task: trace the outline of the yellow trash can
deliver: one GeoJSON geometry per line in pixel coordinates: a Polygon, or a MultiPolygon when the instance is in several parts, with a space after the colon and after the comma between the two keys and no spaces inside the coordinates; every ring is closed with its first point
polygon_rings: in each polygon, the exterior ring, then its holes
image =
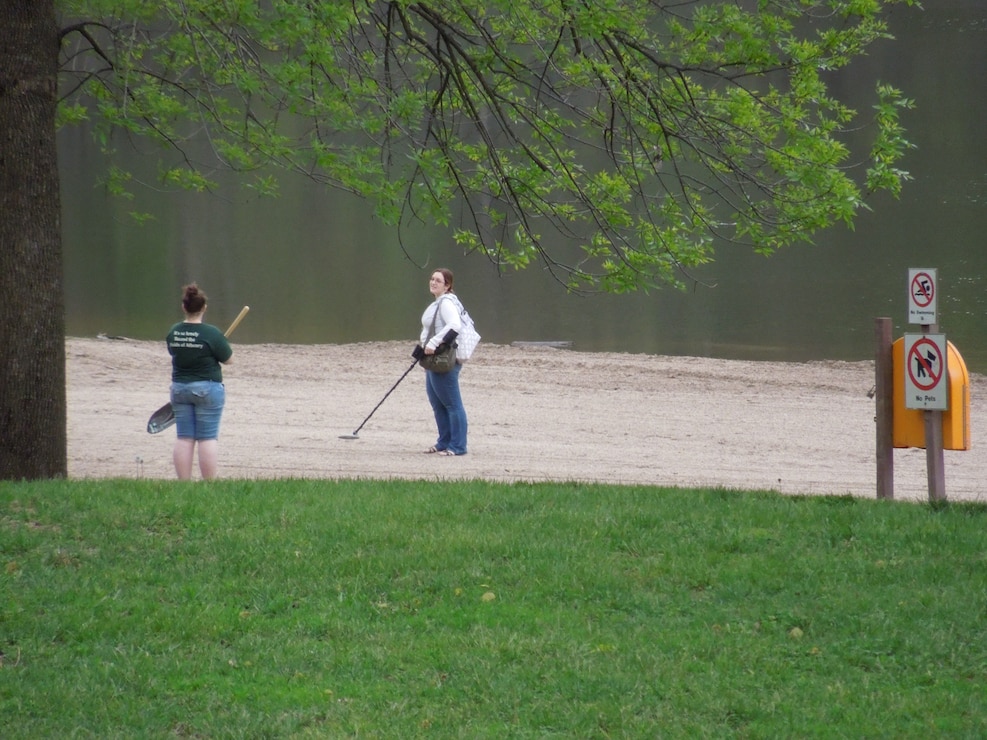
{"type": "MultiPolygon", "coordinates": [[[[942,412],[943,446],[945,450],[970,450],[970,399],[969,374],[962,358],[953,344],[947,341],[948,410],[942,412]]],[[[916,447],[925,448],[924,410],[905,407],[905,391],[904,338],[900,338],[892,344],[893,390],[893,447],[898,448],[916,447]]]]}

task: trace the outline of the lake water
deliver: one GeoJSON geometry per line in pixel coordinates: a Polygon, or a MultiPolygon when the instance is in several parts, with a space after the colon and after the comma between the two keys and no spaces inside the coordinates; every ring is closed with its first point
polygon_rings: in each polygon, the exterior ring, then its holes
{"type": "MultiPolygon", "coordinates": [[[[924,11],[896,7],[891,24],[898,41],[883,43],[841,78],[848,101],[862,108],[866,91],[854,89],[854,79],[879,79],[903,89],[918,105],[902,118],[915,149],[903,164],[914,176],[899,200],[877,198],[851,231],[841,227],[820,236],[814,245],[800,245],[766,258],[735,248],[720,248],[716,262],[696,274],[711,286],[682,293],[669,289],[627,296],[572,296],[540,268],[502,275],[481,256],[464,256],[442,229],[423,229],[407,236],[403,252],[394,231],[373,220],[369,207],[354,198],[288,176],[278,200],[255,199],[231,186],[216,196],[141,192],[136,203],[112,199],[95,182],[107,163],[84,130],[60,133],[68,334],[82,337],[103,332],[147,339],[159,339],[178,318],[181,285],[196,279],[211,297],[210,321],[224,327],[245,303],[253,310],[236,334],[237,342],[330,343],[400,339],[416,342],[421,312],[430,299],[426,280],[436,266],[455,270],[458,290],[487,342],[567,340],[582,352],[607,350],[765,360],[873,359],[873,318],[886,315],[894,321],[896,335],[917,329],[906,322],[908,267],[939,269],[939,327],[958,348],[971,371],[987,373],[987,155],[983,126],[987,116],[987,2],[938,0],[924,11]],[[126,214],[133,209],[154,213],[154,222],[137,227],[126,214]]],[[[122,151],[123,165],[141,169],[145,154],[122,151]]]]}

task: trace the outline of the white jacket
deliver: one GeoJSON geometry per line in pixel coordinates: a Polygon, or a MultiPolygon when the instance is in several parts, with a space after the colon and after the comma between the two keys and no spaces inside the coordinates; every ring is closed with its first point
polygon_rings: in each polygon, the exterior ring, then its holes
{"type": "Polygon", "coordinates": [[[461,315],[465,309],[457,296],[452,293],[445,293],[427,307],[422,316],[422,329],[420,337],[422,347],[435,350],[442,341],[446,333],[451,329],[460,334],[463,328],[461,315]],[[435,317],[435,335],[429,338],[433,317],[435,317]]]}

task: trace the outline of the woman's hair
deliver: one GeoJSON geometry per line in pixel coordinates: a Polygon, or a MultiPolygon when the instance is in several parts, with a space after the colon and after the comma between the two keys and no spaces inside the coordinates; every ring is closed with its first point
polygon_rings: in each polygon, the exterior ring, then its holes
{"type": "Polygon", "coordinates": [[[452,271],[447,268],[438,268],[432,272],[442,274],[444,282],[447,287],[447,292],[451,293],[453,292],[454,276],[452,271]]]}
{"type": "Polygon", "coordinates": [[[205,293],[200,290],[195,282],[184,287],[183,292],[182,306],[185,312],[190,315],[200,313],[205,307],[208,299],[205,293]]]}

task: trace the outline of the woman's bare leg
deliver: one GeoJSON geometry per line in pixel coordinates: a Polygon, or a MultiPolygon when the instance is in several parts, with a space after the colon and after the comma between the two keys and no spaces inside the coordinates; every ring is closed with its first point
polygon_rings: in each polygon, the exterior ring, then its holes
{"type": "Polygon", "coordinates": [[[195,444],[195,440],[190,438],[177,438],[174,448],[173,455],[174,465],[178,479],[183,480],[190,480],[192,471],[195,444]]]}
{"type": "Polygon", "coordinates": [[[200,473],[203,479],[212,479],[216,477],[218,472],[218,440],[214,439],[210,440],[199,440],[198,445],[198,457],[200,473]]]}

